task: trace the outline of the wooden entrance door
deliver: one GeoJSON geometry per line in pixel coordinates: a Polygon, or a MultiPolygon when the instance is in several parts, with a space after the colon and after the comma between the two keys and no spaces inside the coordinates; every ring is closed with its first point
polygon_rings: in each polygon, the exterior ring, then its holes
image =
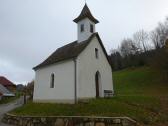
{"type": "Polygon", "coordinates": [[[100,97],[99,96],[99,72],[96,72],[95,79],[96,92],[96,98],[100,97]]]}

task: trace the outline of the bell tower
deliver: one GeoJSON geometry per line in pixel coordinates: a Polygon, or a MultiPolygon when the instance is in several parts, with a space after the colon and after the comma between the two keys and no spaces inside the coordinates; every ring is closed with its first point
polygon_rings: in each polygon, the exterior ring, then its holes
{"type": "Polygon", "coordinates": [[[93,17],[90,10],[87,5],[86,3],[85,5],[82,10],[82,11],[79,16],[75,19],[73,20],[76,24],[77,22],[77,33],[78,39],[77,37],[78,42],[81,42],[87,40],[94,32],[95,34],[95,25],[100,22],[95,18],[93,17]]]}

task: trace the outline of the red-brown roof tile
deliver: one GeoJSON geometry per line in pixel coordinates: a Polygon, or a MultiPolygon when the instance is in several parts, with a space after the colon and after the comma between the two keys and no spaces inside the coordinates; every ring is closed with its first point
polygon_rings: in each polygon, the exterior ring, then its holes
{"type": "Polygon", "coordinates": [[[7,86],[17,86],[15,84],[6,78],[2,76],[0,76],[0,84],[1,84],[6,87],[7,86]]]}

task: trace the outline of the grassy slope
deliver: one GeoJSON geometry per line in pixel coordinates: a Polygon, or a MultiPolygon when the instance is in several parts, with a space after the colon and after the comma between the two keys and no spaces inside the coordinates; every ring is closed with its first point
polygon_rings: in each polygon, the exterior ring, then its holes
{"type": "MultiPolygon", "coordinates": [[[[166,95],[168,95],[168,85],[164,84],[158,77],[159,76],[155,74],[148,68],[140,68],[136,69],[129,69],[113,73],[115,91],[116,95],[114,98],[110,99],[100,99],[92,100],[87,104],[70,105],[50,104],[38,104],[30,103],[20,108],[14,110],[12,113],[22,115],[80,115],[111,116],[127,116],[131,117],[140,122],[148,124],[157,124],[158,122],[162,122],[168,120],[168,115],[167,117],[168,112],[164,108],[160,99],[166,95]]],[[[166,103],[164,103],[164,107],[166,103]]]]}
{"type": "Polygon", "coordinates": [[[150,68],[145,67],[141,67],[143,68],[130,69],[119,71],[114,73],[113,76],[115,86],[115,90],[117,94],[122,95],[144,95],[146,96],[163,95],[167,94],[168,96],[168,86],[166,86],[166,83],[162,81],[162,80],[159,76],[159,75],[151,71],[150,68]]]}
{"type": "MultiPolygon", "coordinates": [[[[124,102],[132,106],[137,107],[141,110],[144,110],[144,113],[138,113],[134,115],[129,115],[133,118],[141,122],[148,124],[148,123],[154,125],[154,124],[158,125],[158,123],[163,123],[167,121],[168,121],[168,108],[167,110],[168,104],[168,84],[163,81],[159,74],[154,73],[150,68],[146,67],[141,67],[143,68],[129,69],[128,69],[116,72],[113,75],[113,77],[115,85],[115,92],[117,96],[120,100],[120,102],[124,102]]],[[[132,111],[134,111],[133,108],[132,111]]]]}

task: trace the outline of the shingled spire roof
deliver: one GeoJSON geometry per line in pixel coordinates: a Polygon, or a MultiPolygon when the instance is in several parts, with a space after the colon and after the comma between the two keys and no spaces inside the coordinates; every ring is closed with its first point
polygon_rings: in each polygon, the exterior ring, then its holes
{"type": "Polygon", "coordinates": [[[88,18],[92,21],[97,24],[98,23],[100,22],[95,18],[93,16],[91,13],[90,9],[88,7],[86,3],[85,6],[84,6],[82,11],[79,16],[75,19],[73,21],[77,23],[81,20],[85,18],[88,18]]]}

